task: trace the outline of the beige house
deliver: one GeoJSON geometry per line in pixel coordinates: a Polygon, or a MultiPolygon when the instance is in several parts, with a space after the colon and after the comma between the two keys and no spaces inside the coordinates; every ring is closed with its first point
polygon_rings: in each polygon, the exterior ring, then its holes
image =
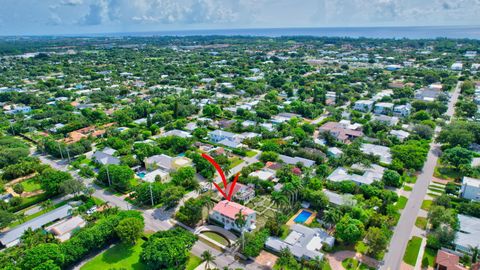
{"type": "Polygon", "coordinates": [[[161,155],[155,155],[144,159],[145,166],[148,171],[153,171],[159,169],[167,172],[171,172],[176,171],[180,168],[185,167],[192,166],[192,160],[186,157],[171,157],[162,153],[161,155]]]}

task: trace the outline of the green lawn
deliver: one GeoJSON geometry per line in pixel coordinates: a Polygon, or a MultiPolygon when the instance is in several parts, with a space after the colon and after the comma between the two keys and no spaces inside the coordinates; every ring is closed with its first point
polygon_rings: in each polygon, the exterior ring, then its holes
{"type": "Polygon", "coordinates": [[[426,247],[424,253],[422,260],[422,265],[423,263],[423,261],[428,260],[428,264],[430,267],[434,267],[436,254],[437,254],[437,250],[431,249],[433,248],[426,247]]]}
{"type": "Polygon", "coordinates": [[[463,177],[462,176],[461,173],[456,169],[452,167],[448,167],[444,166],[439,163],[435,168],[434,173],[434,177],[447,180],[452,180],[463,177]]]}
{"type": "Polygon", "coordinates": [[[21,182],[21,184],[23,187],[25,192],[33,192],[41,189],[41,185],[34,180],[34,178],[32,178],[25,181],[21,182]]]}
{"type": "Polygon", "coordinates": [[[231,169],[237,166],[243,162],[243,160],[241,158],[235,157],[230,160],[231,163],[229,167],[231,168],[229,169],[231,169]]]}
{"type": "Polygon", "coordinates": [[[367,247],[363,241],[358,241],[355,246],[355,250],[360,253],[365,254],[367,253],[367,247]]]}
{"type": "Polygon", "coordinates": [[[416,222],[415,220],[415,225],[419,228],[425,230],[427,225],[427,219],[424,217],[417,217],[416,222]]]}
{"type": "Polygon", "coordinates": [[[204,232],[202,234],[211,239],[225,246],[228,246],[229,243],[228,242],[224,237],[214,232],[204,232]]]}
{"type": "Polygon", "coordinates": [[[256,155],[258,153],[256,151],[250,150],[246,152],[246,156],[248,157],[252,157],[256,155]]]}
{"type": "Polygon", "coordinates": [[[409,241],[406,250],[403,260],[406,263],[412,266],[415,266],[418,255],[420,248],[422,240],[422,238],[415,236],[413,236],[409,241]]]}
{"type": "Polygon", "coordinates": [[[412,184],[416,183],[417,178],[416,176],[412,176],[404,175],[402,176],[404,181],[404,182],[409,183],[414,183],[412,184]]]}
{"type": "Polygon", "coordinates": [[[428,210],[430,209],[433,202],[434,201],[429,200],[425,200],[422,202],[421,209],[422,209],[426,211],[430,211],[428,210]]]}
{"type": "Polygon", "coordinates": [[[185,269],[188,270],[193,270],[199,265],[202,263],[202,259],[192,254],[191,253],[185,269]]]}
{"type": "Polygon", "coordinates": [[[400,210],[405,208],[406,205],[408,200],[405,196],[400,196],[398,199],[397,203],[396,204],[396,208],[400,210]]]}
{"type": "Polygon", "coordinates": [[[140,254],[142,249],[141,246],[145,241],[140,238],[134,246],[123,244],[118,244],[98,255],[82,267],[81,266],[81,270],[86,270],[109,269],[115,268],[118,269],[127,269],[140,270],[147,269],[146,265],[140,262],[140,254]]]}
{"type": "Polygon", "coordinates": [[[413,189],[413,188],[407,185],[406,186],[405,184],[403,189],[406,191],[412,191],[413,189]]]}
{"type": "Polygon", "coordinates": [[[372,270],[375,268],[371,268],[364,264],[352,258],[348,258],[343,261],[342,262],[343,267],[347,270],[372,270]]]}

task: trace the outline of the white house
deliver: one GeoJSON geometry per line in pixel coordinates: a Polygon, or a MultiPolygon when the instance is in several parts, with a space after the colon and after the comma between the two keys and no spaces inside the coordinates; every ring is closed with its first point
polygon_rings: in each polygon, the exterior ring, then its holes
{"type": "Polygon", "coordinates": [[[376,104],[375,105],[374,112],[377,114],[388,114],[393,111],[394,104],[392,103],[384,102],[380,102],[376,104]]]}
{"type": "Polygon", "coordinates": [[[381,180],[383,176],[384,168],[378,165],[373,164],[369,167],[362,166],[355,164],[351,168],[362,172],[362,174],[351,173],[345,168],[339,167],[328,176],[326,179],[335,182],[339,182],[346,181],[350,180],[354,182],[358,185],[367,185],[371,184],[375,181],[381,180]]]}
{"type": "Polygon", "coordinates": [[[456,238],[454,242],[455,248],[458,251],[464,252],[471,255],[471,247],[475,247],[480,245],[480,219],[473,217],[459,214],[458,217],[460,229],[456,234],[456,238]]]}
{"type": "Polygon", "coordinates": [[[391,155],[389,147],[365,143],[361,146],[360,150],[363,152],[367,154],[371,154],[373,155],[380,156],[380,160],[382,163],[389,164],[392,162],[392,155],[391,155]]]}
{"type": "Polygon", "coordinates": [[[370,100],[359,100],[355,102],[353,109],[359,111],[365,112],[369,112],[372,110],[374,101],[370,100]]]}
{"type": "Polygon", "coordinates": [[[245,218],[245,223],[244,230],[250,231],[256,228],[256,212],[253,210],[247,207],[232,201],[224,200],[216,204],[213,209],[210,215],[210,219],[223,224],[225,229],[230,230],[232,229],[237,231],[241,231],[243,229],[238,227],[235,222],[240,211],[245,218]]]}
{"type": "Polygon", "coordinates": [[[405,117],[410,115],[411,111],[411,105],[409,104],[405,104],[407,105],[398,105],[394,107],[393,112],[394,115],[397,116],[405,117]]]}
{"type": "Polygon", "coordinates": [[[465,176],[463,179],[461,188],[460,192],[460,196],[466,199],[468,199],[476,201],[480,201],[480,179],[471,178],[465,176]]]}
{"type": "Polygon", "coordinates": [[[461,71],[463,68],[463,63],[459,62],[456,62],[451,65],[451,70],[457,71],[461,71]]]}

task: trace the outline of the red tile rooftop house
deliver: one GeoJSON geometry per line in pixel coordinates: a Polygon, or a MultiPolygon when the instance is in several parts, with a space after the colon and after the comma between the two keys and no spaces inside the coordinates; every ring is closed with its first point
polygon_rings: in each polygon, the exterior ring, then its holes
{"type": "Polygon", "coordinates": [[[336,138],[337,140],[347,144],[351,142],[353,140],[359,137],[363,137],[363,132],[360,130],[354,130],[346,128],[340,123],[334,122],[327,122],[319,128],[320,133],[323,133],[328,132],[336,138]]]}
{"type": "Polygon", "coordinates": [[[245,218],[245,223],[244,230],[249,231],[255,229],[256,217],[256,212],[253,210],[247,207],[232,201],[223,200],[216,204],[211,213],[210,216],[211,219],[224,225],[224,229],[230,230],[232,229],[238,231],[242,230],[235,224],[235,220],[238,218],[238,214],[240,211],[245,218]]]}
{"type": "Polygon", "coordinates": [[[451,253],[448,252],[444,250],[439,250],[437,253],[435,264],[435,270],[466,270],[468,269],[464,267],[459,264],[460,259],[458,255],[451,253]]]}

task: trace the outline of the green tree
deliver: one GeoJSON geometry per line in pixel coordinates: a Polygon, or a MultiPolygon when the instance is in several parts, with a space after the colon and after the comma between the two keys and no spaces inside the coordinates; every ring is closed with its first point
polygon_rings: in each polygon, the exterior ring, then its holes
{"type": "Polygon", "coordinates": [[[461,165],[470,165],[471,162],[473,158],[473,153],[469,150],[462,147],[456,147],[450,148],[444,151],[441,157],[441,159],[442,163],[450,165],[458,169],[461,165]]]}
{"type": "Polygon", "coordinates": [[[187,189],[192,190],[199,185],[198,181],[196,179],[196,173],[194,168],[192,167],[182,167],[172,174],[172,183],[183,187],[187,189]]]}
{"type": "Polygon", "coordinates": [[[209,250],[206,250],[202,252],[201,257],[202,261],[205,262],[205,269],[208,270],[210,269],[210,264],[214,262],[215,258],[209,250]]]}
{"type": "Polygon", "coordinates": [[[122,242],[129,244],[134,245],[136,241],[141,235],[143,231],[144,226],[144,222],[140,219],[131,217],[133,218],[128,218],[121,220],[117,226],[116,226],[115,230],[122,242]]]}
{"type": "Polygon", "coordinates": [[[118,165],[106,165],[101,168],[97,176],[97,180],[106,185],[110,185],[118,191],[123,192],[127,192],[130,187],[130,180],[134,178],[134,173],[128,166],[118,165]]]}
{"type": "Polygon", "coordinates": [[[47,194],[54,195],[59,194],[61,191],[60,187],[61,189],[62,183],[63,183],[72,179],[72,176],[67,172],[60,171],[52,169],[45,169],[40,176],[40,183],[42,188],[47,194]]]}
{"type": "Polygon", "coordinates": [[[16,184],[13,187],[13,191],[16,193],[20,195],[24,192],[24,188],[22,184],[20,183],[16,184]]]}
{"type": "Polygon", "coordinates": [[[279,154],[275,152],[269,151],[265,151],[264,153],[263,151],[259,158],[262,162],[267,162],[269,161],[273,162],[278,160],[279,154]]]}
{"type": "Polygon", "coordinates": [[[47,244],[41,244],[28,249],[22,257],[21,260],[22,269],[33,269],[38,266],[49,261],[53,261],[55,265],[62,265],[64,261],[64,256],[57,244],[49,243],[47,244]]]}
{"type": "Polygon", "coordinates": [[[382,229],[375,227],[370,227],[367,232],[365,237],[365,241],[367,246],[367,250],[368,254],[370,254],[376,257],[377,256],[387,247],[388,241],[388,237],[382,229]]]}
{"type": "Polygon", "coordinates": [[[9,225],[14,219],[15,221],[15,215],[5,210],[0,210],[0,229],[2,229],[9,225]]]}
{"type": "Polygon", "coordinates": [[[365,232],[364,229],[364,224],[359,220],[351,218],[347,213],[339,222],[336,226],[336,230],[335,235],[347,244],[354,243],[362,238],[365,232]]]}
{"type": "Polygon", "coordinates": [[[393,187],[401,187],[402,183],[402,179],[399,173],[395,171],[391,170],[386,170],[383,175],[382,180],[385,184],[385,185],[393,187]]]}
{"type": "Polygon", "coordinates": [[[79,180],[71,178],[61,183],[60,187],[60,191],[64,194],[72,194],[76,196],[80,194],[84,189],[85,191],[85,185],[79,180]]]}

